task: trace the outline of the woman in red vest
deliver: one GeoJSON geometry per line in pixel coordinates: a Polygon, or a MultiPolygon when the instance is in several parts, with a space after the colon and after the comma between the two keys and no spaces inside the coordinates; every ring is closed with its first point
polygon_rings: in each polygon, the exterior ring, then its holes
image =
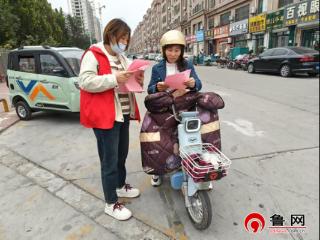
{"type": "MultiPolygon", "coordinates": [[[[139,112],[134,94],[130,92],[119,92],[118,88],[119,84],[125,83],[133,73],[126,71],[130,61],[123,54],[128,48],[130,41],[131,30],[125,22],[120,19],[113,19],[107,25],[104,30],[103,42],[91,46],[83,56],[79,78],[79,84],[81,89],[80,106],[80,123],[86,127],[92,128],[97,140],[98,150],[101,166],[101,174],[103,190],[106,203],[105,209],[105,213],[119,220],[128,220],[133,214],[123,204],[118,202],[118,197],[126,197],[131,198],[140,196],[140,191],[126,183],[126,169],[125,164],[128,152],[129,144],[129,123],[130,119],[140,120],[139,112]]],[[[136,77],[142,86],[143,84],[144,76],[141,70],[136,77]]]]}

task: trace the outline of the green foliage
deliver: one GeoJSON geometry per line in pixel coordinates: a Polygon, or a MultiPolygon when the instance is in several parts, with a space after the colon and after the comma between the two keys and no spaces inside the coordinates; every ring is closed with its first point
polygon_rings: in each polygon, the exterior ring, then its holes
{"type": "Polygon", "coordinates": [[[90,39],[84,34],[83,25],[80,20],[69,15],[65,16],[62,11],[63,10],[52,9],[51,5],[45,0],[0,0],[0,47],[9,49],[18,47],[24,45],[39,45],[62,46],[78,47],[84,49],[90,45],[90,39]]]}

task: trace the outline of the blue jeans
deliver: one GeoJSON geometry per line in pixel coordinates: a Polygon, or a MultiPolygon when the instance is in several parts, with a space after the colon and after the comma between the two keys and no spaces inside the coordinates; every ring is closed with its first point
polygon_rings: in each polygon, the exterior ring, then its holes
{"type": "Polygon", "coordinates": [[[126,171],[125,164],[128,153],[129,143],[129,116],[125,114],[124,118],[124,122],[115,122],[113,129],[104,130],[106,129],[93,129],[95,135],[97,140],[98,152],[100,160],[101,166],[101,174],[102,184],[105,200],[107,204],[112,204],[118,201],[117,193],[116,192],[116,188],[121,188],[125,185],[126,175],[126,171]]]}

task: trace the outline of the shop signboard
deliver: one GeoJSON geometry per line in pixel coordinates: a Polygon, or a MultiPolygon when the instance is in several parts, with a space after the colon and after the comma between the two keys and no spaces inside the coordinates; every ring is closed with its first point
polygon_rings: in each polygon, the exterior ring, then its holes
{"type": "Polygon", "coordinates": [[[250,33],[260,32],[264,32],[266,29],[266,14],[261,14],[263,15],[260,15],[249,18],[249,29],[250,33]]]}
{"type": "Polygon", "coordinates": [[[229,36],[229,29],[230,25],[227,25],[223,26],[214,28],[214,39],[224,38],[229,36]]]}
{"type": "Polygon", "coordinates": [[[205,33],[205,38],[208,40],[213,39],[214,33],[212,28],[211,30],[207,30],[205,33]]]}
{"type": "Polygon", "coordinates": [[[302,23],[315,22],[319,21],[319,0],[307,0],[309,1],[304,1],[294,4],[287,6],[284,11],[284,22],[285,26],[297,25],[298,24],[302,23]]]}
{"type": "Polygon", "coordinates": [[[244,34],[248,33],[248,19],[247,19],[233,23],[230,24],[230,30],[229,28],[230,36],[241,35],[239,34],[244,34]]]}
{"type": "Polygon", "coordinates": [[[196,41],[196,35],[188,35],[190,36],[186,36],[186,42],[189,43],[195,43],[196,41]]]}
{"type": "Polygon", "coordinates": [[[281,9],[281,10],[273,12],[268,14],[266,18],[266,29],[270,30],[272,29],[276,29],[283,28],[284,18],[284,9],[281,9]]]}
{"type": "Polygon", "coordinates": [[[203,42],[204,40],[204,31],[202,30],[200,30],[196,32],[196,38],[197,42],[203,42]]]}

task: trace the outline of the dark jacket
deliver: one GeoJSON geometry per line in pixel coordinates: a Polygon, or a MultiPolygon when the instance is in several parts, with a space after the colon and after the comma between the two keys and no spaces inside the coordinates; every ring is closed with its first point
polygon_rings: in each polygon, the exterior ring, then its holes
{"type": "MultiPolygon", "coordinates": [[[[158,92],[156,86],[158,82],[162,82],[165,80],[166,76],[166,62],[164,59],[157,64],[153,66],[152,71],[151,80],[148,86],[148,93],[150,94],[158,92]]],[[[195,88],[194,88],[190,90],[196,91],[196,92],[201,90],[202,86],[201,81],[197,75],[194,68],[193,64],[191,62],[187,61],[187,68],[186,70],[190,69],[191,70],[190,77],[194,78],[195,80],[195,88]]]]}

